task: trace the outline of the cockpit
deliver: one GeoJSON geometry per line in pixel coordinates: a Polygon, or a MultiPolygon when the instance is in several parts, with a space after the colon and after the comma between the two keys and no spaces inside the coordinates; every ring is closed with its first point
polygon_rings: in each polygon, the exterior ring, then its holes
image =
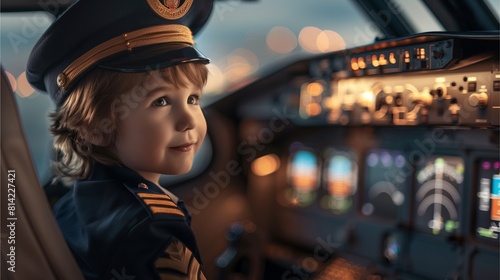
{"type": "MultiPolygon", "coordinates": [[[[500,3],[496,0],[424,0],[323,1],[217,0],[210,19],[194,40],[211,59],[209,80],[202,101],[209,132],[190,172],[178,176],[164,175],[159,182],[184,201],[192,216],[192,227],[198,241],[207,279],[289,279],[499,279],[500,249],[500,3]]],[[[36,176],[51,207],[70,187],[62,182],[54,182],[50,162],[55,158],[47,115],[54,108],[48,96],[31,88],[26,79],[25,67],[30,50],[46,28],[72,1],[4,1],[1,20],[2,68],[13,92],[36,176]]],[[[2,226],[2,261],[10,259],[4,249],[10,233],[2,226]]],[[[17,279],[14,273],[3,270],[9,266],[3,262],[2,277],[17,279]]],[[[28,263],[18,256],[18,269],[29,269],[28,263]]],[[[23,170],[16,169],[17,177],[24,176],[23,170]]],[[[2,114],[2,127],[9,118],[2,114]]],[[[9,203],[2,200],[2,212],[9,203]]],[[[2,143],[10,136],[2,133],[2,143]]],[[[8,222],[3,213],[1,224],[8,222]]],[[[3,185],[8,175],[2,174],[3,185]]]]}

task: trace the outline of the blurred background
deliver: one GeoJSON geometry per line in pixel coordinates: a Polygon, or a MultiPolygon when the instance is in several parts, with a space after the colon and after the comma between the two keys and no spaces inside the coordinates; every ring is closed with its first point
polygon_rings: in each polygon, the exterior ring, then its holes
{"type": "MultiPolygon", "coordinates": [[[[211,17],[195,38],[198,49],[211,59],[209,79],[202,101],[209,128],[208,136],[195,160],[193,171],[181,176],[163,176],[161,182],[187,202],[193,215],[193,229],[198,237],[208,279],[479,279],[499,279],[499,216],[494,200],[500,197],[499,107],[500,71],[498,66],[500,1],[496,0],[222,0],[216,1],[211,17]],[[424,32],[453,32],[464,37],[438,37],[442,42],[434,44],[430,37],[402,40],[424,32]],[[449,192],[440,202],[434,194],[447,187],[449,192]],[[456,51],[443,53],[441,44],[456,46],[456,51]],[[394,69],[378,67],[388,57],[394,69]],[[432,215],[446,208],[443,217],[432,215]]],[[[68,189],[64,186],[53,186],[50,162],[55,158],[47,115],[55,108],[48,96],[33,89],[26,80],[25,67],[32,47],[55,18],[51,12],[60,12],[73,1],[59,0],[56,6],[47,5],[51,1],[3,0],[0,21],[0,62],[14,91],[23,127],[38,177],[52,204],[68,189]]]]}

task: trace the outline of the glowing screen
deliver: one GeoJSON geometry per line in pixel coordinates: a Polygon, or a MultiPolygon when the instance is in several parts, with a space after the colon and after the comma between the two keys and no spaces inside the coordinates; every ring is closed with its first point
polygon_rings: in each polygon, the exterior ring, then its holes
{"type": "Polygon", "coordinates": [[[496,160],[490,159],[492,160],[480,160],[477,167],[478,171],[478,177],[476,183],[478,187],[477,198],[476,221],[476,236],[481,239],[488,240],[494,240],[498,242],[499,238],[500,208],[500,160],[496,159],[496,160]]]}
{"type": "Polygon", "coordinates": [[[325,181],[324,186],[328,194],[321,199],[321,206],[326,209],[332,210],[335,214],[342,214],[351,209],[353,196],[356,192],[357,188],[357,166],[353,154],[349,152],[337,150],[330,150],[328,154],[325,165],[324,172],[324,177],[325,181]]]}
{"type": "Polygon", "coordinates": [[[292,191],[290,199],[293,204],[297,204],[300,206],[307,206],[313,201],[316,196],[315,192],[319,183],[319,161],[317,156],[312,152],[305,150],[300,150],[293,154],[290,160],[288,172],[289,181],[292,191]]]}
{"type": "Polygon", "coordinates": [[[461,193],[463,181],[464,168],[463,159],[459,157],[447,156],[432,156],[427,158],[419,168],[416,175],[416,192],[415,196],[416,202],[414,211],[416,214],[415,221],[417,229],[437,235],[446,235],[454,233],[458,230],[460,218],[461,193]]]}
{"type": "Polygon", "coordinates": [[[408,165],[404,157],[400,152],[387,150],[370,150],[366,158],[366,169],[365,186],[363,195],[364,201],[362,208],[362,213],[367,216],[380,218],[392,221],[397,221],[399,210],[405,201],[405,190],[408,186],[409,179],[411,174],[411,169],[408,165]]]}

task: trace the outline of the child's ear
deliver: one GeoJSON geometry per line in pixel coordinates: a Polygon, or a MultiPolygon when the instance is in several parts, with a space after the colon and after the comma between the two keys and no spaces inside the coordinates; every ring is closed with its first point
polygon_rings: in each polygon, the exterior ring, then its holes
{"type": "Polygon", "coordinates": [[[99,129],[83,129],[81,132],[81,138],[87,142],[92,144],[92,145],[104,147],[108,146],[112,142],[113,136],[113,132],[106,132],[99,129]]]}

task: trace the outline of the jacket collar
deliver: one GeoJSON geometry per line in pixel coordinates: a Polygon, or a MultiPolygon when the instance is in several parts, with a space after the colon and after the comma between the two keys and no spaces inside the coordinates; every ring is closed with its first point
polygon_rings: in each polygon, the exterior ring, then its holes
{"type": "Polygon", "coordinates": [[[179,200],[179,198],[164,188],[160,188],[159,186],[143,177],[135,171],[123,165],[106,165],[98,162],[94,162],[91,172],[89,176],[86,181],[118,180],[123,182],[128,187],[132,189],[144,190],[148,190],[151,192],[163,194],[165,193],[171,197],[173,201],[177,204],[179,200]]]}

